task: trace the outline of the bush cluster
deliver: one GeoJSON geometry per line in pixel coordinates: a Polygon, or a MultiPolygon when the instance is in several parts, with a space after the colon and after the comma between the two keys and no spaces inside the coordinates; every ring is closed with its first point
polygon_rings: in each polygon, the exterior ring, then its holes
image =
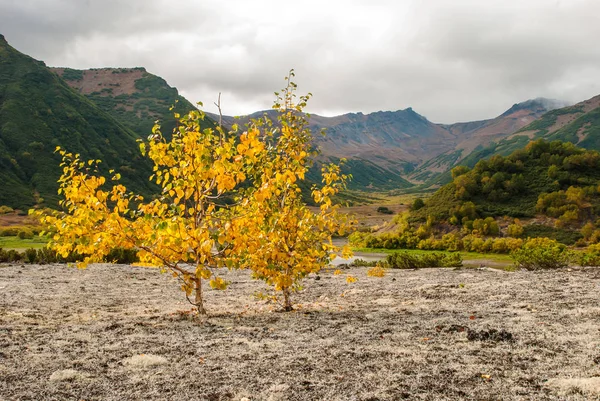
{"type": "Polygon", "coordinates": [[[600,166],[600,153],[579,148],[572,144],[558,141],[549,142],[537,140],[505,157],[496,155],[488,159],[489,153],[485,151],[479,152],[478,163],[474,158],[469,162],[474,164],[472,169],[461,166],[452,170],[452,182],[442,187],[427,200],[424,207],[419,210],[414,210],[414,216],[422,221],[429,215],[454,225],[463,225],[463,219],[469,214],[468,219],[504,216],[517,217],[532,217],[540,212],[557,219],[558,224],[563,227],[579,225],[589,218],[596,218],[600,216],[600,190],[597,185],[598,177],[597,171],[600,166]]]}
{"type": "Polygon", "coordinates": [[[39,226],[27,225],[20,225],[16,226],[0,226],[0,237],[17,236],[22,239],[30,239],[37,235],[42,231],[39,226]]]}
{"type": "MultiPolygon", "coordinates": [[[[31,248],[27,249],[23,252],[19,252],[13,249],[7,250],[0,248],[0,263],[13,263],[18,262],[34,264],[65,263],[74,263],[84,260],[83,256],[76,254],[72,254],[65,258],[59,255],[54,251],[48,248],[35,249],[31,248]]],[[[128,264],[138,262],[137,252],[131,249],[115,248],[110,253],[104,260],[109,263],[128,264]]]]}
{"type": "Polygon", "coordinates": [[[396,269],[414,269],[423,268],[446,267],[458,267],[462,266],[462,256],[458,253],[442,253],[438,252],[428,253],[395,252],[387,256],[385,262],[383,263],[384,267],[388,267],[396,269]]]}
{"type": "Polygon", "coordinates": [[[0,214],[6,214],[11,213],[15,210],[14,209],[8,206],[2,205],[0,207],[0,214]]]}
{"type": "Polygon", "coordinates": [[[353,267],[372,267],[377,266],[379,262],[377,261],[369,261],[359,258],[357,258],[347,265],[353,267]]]}
{"type": "Polygon", "coordinates": [[[573,255],[564,244],[558,242],[547,238],[533,238],[526,241],[521,248],[512,252],[511,256],[516,266],[522,268],[529,270],[550,269],[554,269],[566,267],[573,259],[573,255]]]}
{"type": "Polygon", "coordinates": [[[576,261],[579,265],[584,266],[591,266],[596,267],[600,266],[600,244],[593,244],[588,247],[584,252],[580,253],[576,261]]]}
{"type": "Polygon", "coordinates": [[[463,237],[457,233],[451,233],[445,234],[440,238],[436,238],[432,235],[425,238],[421,238],[418,232],[389,233],[377,235],[361,232],[356,232],[350,235],[349,240],[352,245],[358,247],[374,248],[397,249],[416,249],[425,250],[448,251],[452,252],[459,251],[486,253],[490,253],[507,254],[521,247],[523,243],[523,239],[506,237],[486,238],[473,234],[469,234],[463,237]]]}

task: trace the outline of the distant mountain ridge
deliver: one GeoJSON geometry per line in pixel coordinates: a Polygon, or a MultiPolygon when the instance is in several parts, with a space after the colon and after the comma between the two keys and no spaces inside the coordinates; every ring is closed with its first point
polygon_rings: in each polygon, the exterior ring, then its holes
{"type": "Polygon", "coordinates": [[[543,98],[537,98],[515,104],[496,118],[480,121],[442,125],[446,129],[455,134],[459,139],[452,150],[434,156],[419,167],[410,177],[415,182],[431,182],[457,164],[461,164],[464,159],[475,151],[488,145],[502,140],[531,123],[550,111],[568,105],[568,102],[543,98]]]}
{"type": "MultiPolygon", "coordinates": [[[[542,98],[538,98],[516,104],[496,118],[486,120],[448,124],[434,124],[411,108],[394,111],[380,111],[367,114],[360,113],[350,113],[332,117],[310,114],[310,125],[315,133],[325,128],[326,136],[315,135],[315,144],[321,149],[323,159],[332,160],[346,157],[354,167],[347,171],[356,176],[351,188],[360,189],[382,188],[406,188],[417,184],[431,181],[448,171],[473,151],[505,138],[538,118],[551,109],[566,104],[561,101],[542,98]],[[376,178],[375,174],[384,176],[376,178]]],[[[243,125],[253,118],[258,118],[265,114],[272,119],[276,118],[276,113],[272,110],[258,112],[236,119],[230,116],[223,116],[223,122],[230,125],[236,122],[243,125]]],[[[211,118],[218,119],[217,115],[208,113],[211,118]]]]}
{"type": "MultiPolygon", "coordinates": [[[[44,63],[15,51],[0,34],[0,179],[9,184],[4,196],[0,195],[0,204],[15,205],[15,199],[26,198],[23,205],[33,205],[43,198],[52,203],[56,201],[57,159],[51,152],[57,144],[88,157],[104,159],[109,166],[122,170],[133,183],[133,189],[148,190],[147,176],[140,173],[146,162],[140,159],[135,140],[148,136],[156,120],[161,121],[163,133],[169,135],[176,123],[172,112],[185,113],[195,108],[163,79],[141,68],[104,68],[85,70],[46,67],[44,63]]],[[[559,139],[572,142],[591,149],[600,149],[600,96],[573,106],[559,108],[566,102],[539,98],[515,104],[497,117],[485,120],[437,125],[410,108],[364,114],[359,112],[330,117],[310,115],[310,125],[321,153],[318,163],[348,159],[343,171],[354,176],[349,188],[364,190],[383,190],[438,185],[448,182],[450,169],[458,164],[472,165],[482,158],[495,154],[506,154],[536,138],[559,139]],[[322,129],[327,130],[325,138],[317,134],[322,129]]],[[[255,112],[238,120],[223,115],[223,125],[241,124],[266,114],[274,120],[277,113],[273,110],[255,112]]],[[[213,126],[220,116],[208,113],[207,126],[213,126]]],[[[310,178],[317,179],[315,168],[310,178]]]]}

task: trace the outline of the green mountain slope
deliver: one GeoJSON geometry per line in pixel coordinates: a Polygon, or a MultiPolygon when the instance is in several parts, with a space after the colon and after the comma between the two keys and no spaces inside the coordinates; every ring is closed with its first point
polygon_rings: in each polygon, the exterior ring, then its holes
{"type": "Polygon", "coordinates": [[[574,121],[552,133],[545,135],[547,139],[566,141],[574,143],[583,148],[590,149],[600,150],[600,107],[599,107],[578,117],[574,121]]]}
{"type": "MultiPolygon", "coordinates": [[[[384,167],[370,160],[358,158],[349,158],[342,165],[341,170],[343,174],[352,174],[352,179],[348,184],[348,188],[352,190],[361,190],[365,191],[372,190],[389,190],[401,188],[411,188],[413,184],[404,179],[402,172],[392,167],[384,167]]],[[[321,175],[320,171],[323,162],[328,163],[328,162],[339,163],[339,158],[333,157],[320,157],[316,162],[307,175],[309,181],[317,183],[321,182],[321,175]]]]}
{"type": "Polygon", "coordinates": [[[584,149],[567,142],[555,141],[549,142],[542,139],[532,142],[505,157],[496,155],[487,160],[480,160],[473,168],[459,167],[452,170],[453,179],[425,200],[416,199],[410,211],[396,216],[392,224],[375,233],[356,232],[350,236],[351,244],[361,247],[407,248],[412,249],[507,253],[520,248],[526,238],[547,237],[569,245],[582,245],[600,243],[600,155],[598,151],[584,149]]]}
{"type": "Polygon", "coordinates": [[[0,203],[11,207],[24,208],[39,204],[55,206],[58,199],[56,182],[61,172],[59,166],[60,158],[54,152],[56,146],[61,146],[72,152],[79,153],[85,158],[102,159],[104,169],[113,168],[121,171],[124,183],[133,190],[148,194],[152,188],[147,178],[151,170],[148,161],[140,156],[136,142],[137,134],[118,122],[85,97],[77,93],[41,62],[23,54],[10,46],[0,34],[0,181],[4,185],[0,194],[0,203]]]}
{"type": "MultiPolygon", "coordinates": [[[[67,68],[51,68],[74,89],[86,97],[125,126],[143,138],[147,137],[156,121],[160,121],[162,131],[166,134],[171,133],[175,125],[174,112],[184,114],[196,108],[189,101],[179,95],[178,90],[168,85],[166,81],[160,77],[147,72],[143,67],[135,68],[107,68],[83,70],[78,70],[67,68]]],[[[214,126],[214,122],[207,117],[205,127],[214,126]]]]}

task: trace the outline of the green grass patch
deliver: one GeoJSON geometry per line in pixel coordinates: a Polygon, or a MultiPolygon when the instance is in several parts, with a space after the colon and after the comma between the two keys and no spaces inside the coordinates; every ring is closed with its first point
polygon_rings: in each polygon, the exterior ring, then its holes
{"type": "Polygon", "coordinates": [[[13,237],[0,237],[0,248],[7,250],[12,249],[22,251],[29,248],[40,249],[46,246],[49,240],[45,237],[36,236],[32,239],[21,239],[15,236],[13,237]]]}
{"type": "MultiPolygon", "coordinates": [[[[511,264],[512,260],[510,256],[506,254],[485,253],[469,252],[459,252],[464,262],[483,259],[500,264],[504,263],[511,264]]],[[[352,248],[353,252],[358,253],[368,253],[391,254],[401,251],[410,254],[437,253],[452,253],[445,251],[410,249],[396,249],[374,248],[352,248]]]]}

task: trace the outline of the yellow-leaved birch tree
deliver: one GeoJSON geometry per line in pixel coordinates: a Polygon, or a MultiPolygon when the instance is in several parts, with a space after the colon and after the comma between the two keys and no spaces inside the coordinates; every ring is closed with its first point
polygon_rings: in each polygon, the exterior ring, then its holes
{"type": "Polygon", "coordinates": [[[332,244],[332,235],[345,233],[351,222],[338,213],[338,206],[333,204],[332,197],[344,188],[347,178],[337,165],[324,166],[322,185],[313,187],[311,194],[319,209],[313,212],[304,202],[298,183],[304,180],[311,163],[311,134],[302,111],[309,96],[303,96],[296,101],[292,70],[286,86],[275,105],[280,114],[278,123],[253,121],[242,134],[238,134],[236,125],[231,132],[225,132],[222,127],[202,129],[200,123],[205,115],[195,110],[183,117],[176,115],[178,126],[167,140],[156,125],[147,142],[140,142],[140,151],[152,160],[154,172],[150,179],[161,188],[160,196],[148,201],[130,192],[119,182],[120,175],[111,170],[111,186],[98,172],[98,160],[85,161],[78,156],[57,147],[62,157],[63,175],[59,178],[62,213],[40,216],[54,234],[49,246],[65,258],[74,252],[85,257],[77,266],[83,268],[90,263],[103,261],[113,248],[136,249],[141,264],[170,271],[181,280],[181,288],[200,314],[206,315],[203,299],[203,282],[207,280],[212,288],[225,289],[228,283],[218,276],[218,268],[250,268],[255,277],[263,279],[283,293],[285,310],[292,310],[290,295],[304,276],[325,267],[340,249],[332,244]]]}
{"type": "Polygon", "coordinates": [[[213,288],[224,289],[227,283],[216,274],[219,267],[235,265],[236,242],[230,240],[228,247],[214,247],[219,237],[229,238],[230,223],[233,218],[231,205],[225,204],[225,198],[232,199],[240,183],[244,182],[264,148],[257,131],[249,131],[238,136],[235,132],[226,133],[221,127],[201,129],[200,123],[204,115],[196,110],[179,119],[179,126],[168,141],[156,126],[147,143],[140,143],[140,148],[154,163],[154,174],[149,178],[163,189],[157,199],[146,201],[141,197],[127,192],[126,188],[118,182],[121,176],[113,174],[113,187],[106,189],[106,179],[98,174],[97,161],[82,161],[79,156],[57,148],[63,158],[59,192],[65,196],[61,203],[65,213],[42,218],[54,233],[50,246],[65,258],[73,251],[86,257],[77,267],[83,268],[89,263],[102,261],[114,247],[137,250],[141,265],[158,267],[169,270],[181,280],[181,285],[191,303],[196,306],[200,314],[205,314],[202,292],[202,282],[207,279],[213,288]]]}
{"type": "MultiPolygon", "coordinates": [[[[318,210],[310,209],[303,198],[299,183],[306,180],[306,174],[311,166],[312,146],[312,136],[307,119],[303,111],[311,95],[296,97],[296,85],[292,80],[294,74],[293,69],[286,78],[287,84],[281,93],[276,93],[277,99],[273,108],[279,112],[278,123],[274,124],[267,120],[256,120],[249,125],[255,129],[264,127],[263,132],[266,151],[262,153],[253,181],[253,187],[249,190],[247,211],[253,230],[246,253],[243,258],[246,267],[252,270],[255,277],[262,279],[283,295],[283,306],[286,311],[292,310],[291,292],[299,288],[302,278],[327,266],[341,249],[332,243],[332,235],[342,235],[350,229],[352,221],[338,212],[339,206],[333,203],[332,197],[344,188],[349,177],[341,173],[339,165],[332,164],[322,167],[322,184],[312,186],[312,196],[318,210]]],[[[349,247],[344,247],[343,252],[346,257],[350,255],[349,247]]]]}

